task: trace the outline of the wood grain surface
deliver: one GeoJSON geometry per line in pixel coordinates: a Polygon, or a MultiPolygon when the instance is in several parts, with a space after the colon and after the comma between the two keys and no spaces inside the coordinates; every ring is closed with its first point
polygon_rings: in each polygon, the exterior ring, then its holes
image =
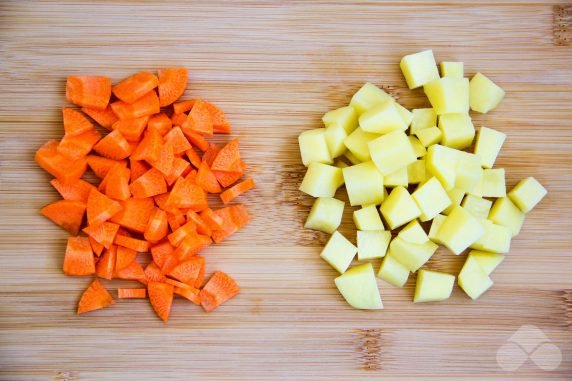
{"type": "MultiPolygon", "coordinates": [[[[91,2],[61,1],[0,1],[0,270],[0,380],[254,380],[507,379],[572,380],[572,89],[571,4],[553,1],[490,1],[468,4],[461,1],[316,1],[91,2]],[[432,47],[438,60],[463,60],[469,76],[481,70],[507,90],[507,97],[496,111],[475,117],[475,124],[496,128],[509,134],[497,165],[506,168],[509,187],[525,176],[535,176],[549,189],[549,196],[529,215],[506,260],[492,276],[496,285],[475,303],[457,288],[447,302],[413,305],[414,275],[401,290],[379,280],[385,311],[356,311],[347,306],[332,283],[336,272],[317,256],[327,236],[301,229],[312,200],[296,190],[303,175],[297,144],[298,133],[319,126],[323,112],[347,104],[351,95],[367,80],[382,86],[409,108],[427,105],[422,91],[408,91],[397,64],[403,55],[432,47]],[[215,313],[208,314],[187,302],[176,300],[168,325],[157,319],[146,301],[122,301],[111,308],[80,317],[74,315],[75,303],[90,279],[65,277],[61,271],[66,234],[38,215],[39,207],[58,198],[48,182],[50,178],[33,163],[33,153],[45,140],[62,136],[60,108],[64,103],[64,78],[74,74],[102,74],[118,80],[138,70],[153,70],[174,64],[191,68],[187,96],[200,96],[219,103],[229,116],[259,188],[242,198],[254,215],[253,223],[227,242],[208,249],[208,271],[223,269],[238,279],[244,292],[215,313]],[[558,369],[546,372],[529,360],[515,371],[504,371],[497,363],[497,351],[521,325],[536,325],[563,353],[558,369]]],[[[441,249],[426,267],[457,272],[463,260],[441,249]]],[[[343,232],[351,232],[351,208],[346,209],[343,232]]]]}

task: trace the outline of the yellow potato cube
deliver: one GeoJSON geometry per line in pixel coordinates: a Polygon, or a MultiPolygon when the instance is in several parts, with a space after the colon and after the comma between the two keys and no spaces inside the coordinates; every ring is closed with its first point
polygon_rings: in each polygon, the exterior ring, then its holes
{"type": "Polygon", "coordinates": [[[430,240],[429,238],[417,220],[413,220],[407,225],[398,233],[398,237],[399,237],[405,241],[416,244],[423,244],[430,240]]]}
{"type": "Polygon", "coordinates": [[[408,167],[404,167],[396,171],[387,175],[383,179],[384,185],[388,187],[403,186],[405,187],[408,186],[408,167]]]}
{"type": "Polygon", "coordinates": [[[480,157],[482,166],[485,168],[492,168],[497,157],[506,138],[506,134],[496,130],[482,126],[479,130],[476,140],[474,153],[480,157]]]}
{"type": "Polygon", "coordinates": [[[386,255],[387,249],[391,240],[391,232],[387,231],[357,231],[358,260],[366,260],[380,258],[384,257],[386,255]]]}
{"type": "Polygon", "coordinates": [[[518,236],[525,218],[525,214],[507,197],[504,197],[496,199],[487,218],[496,224],[507,227],[511,232],[513,237],[518,236]]]}
{"type": "Polygon", "coordinates": [[[320,257],[330,264],[334,269],[343,274],[348,268],[357,252],[357,248],[339,232],[335,231],[330,238],[321,252],[320,257]]]}
{"type": "Polygon", "coordinates": [[[476,260],[480,266],[485,272],[488,276],[492,273],[504,259],[504,255],[495,253],[486,252],[482,251],[473,250],[469,252],[469,256],[476,260]]]}
{"type": "Polygon", "coordinates": [[[425,147],[416,136],[408,136],[408,138],[412,146],[416,156],[418,158],[424,157],[427,153],[427,151],[425,147]]]}
{"type": "Polygon", "coordinates": [[[391,242],[390,247],[390,254],[410,271],[413,272],[417,271],[420,267],[428,261],[438,248],[438,245],[430,241],[428,241],[422,244],[415,244],[404,240],[399,237],[395,237],[391,242]]]}
{"type": "Polygon", "coordinates": [[[409,270],[398,261],[392,256],[388,253],[384,258],[378,273],[377,277],[397,287],[403,287],[407,281],[409,274],[409,270]]]}
{"type": "Polygon", "coordinates": [[[371,161],[365,162],[342,169],[344,179],[347,192],[349,197],[350,205],[380,204],[383,200],[384,196],[383,189],[384,186],[383,177],[376,167],[371,161]]]}
{"type": "Polygon", "coordinates": [[[379,214],[375,205],[369,205],[353,212],[353,220],[355,225],[359,230],[366,231],[380,231],[384,230],[384,226],[382,222],[379,214]]]}
{"type": "Polygon", "coordinates": [[[442,301],[447,299],[450,297],[455,281],[455,276],[445,273],[421,269],[418,273],[413,303],[442,301]]]}
{"type": "Polygon", "coordinates": [[[473,256],[468,256],[462,269],[458,276],[458,284],[473,301],[478,298],[493,285],[493,282],[485,271],[473,256]]]}
{"type": "Polygon", "coordinates": [[[464,78],[464,66],[463,62],[456,62],[444,61],[440,63],[441,75],[443,77],[447,77],[464,78]]]}
{"type": "Polygon", "coordinates": [[[420,159],[410,164],[407,168],[408,178],[408,182],[411,184],[418,184],[427,180],[426,164],[424,159],[420,159]]]}
{"type": "Polygon", "coordinates": [[[359,123],[360,127],[363,131],[380,134],[384,134],[392,131],[399,130],[405,131],[408,127],[402,117],[394,101],[386,101],[364,112],[359,118],[359,123]]]}
{"type": "Polygon", "coordinates": [[[416,135],[421,143],[425,147],[429,147],[433,145],[441,142],[443,134],[441,130],[436,126],[423,129],[416,132],[416,135]]]}
{"type": "Polygon", "coordinates": [[[299,188],[299,190],[313,197],[334,197],[336,191],[341,185],[343,181],[342,169],[329,165],[316,162],[312,162],[309,166],[302,182],[299,188]]]}
{"type": "Polygon", "coordinates": [[[437,144],[429,147],[427,152],[426,161],[427,170],[431,174],[437,177],[445,189],[448,190],[452,189],[455,185],[456,173],[456,163],[459,158],[467,153],[437,144]]]}
{"type": "Polygon", "coordinates": [[[487,219],[481,221],[485,230],[484,235],[470,246],[470,248],[483,251],[498,253],[509,253],[511,241],[512,238],[511,231],[507,228],[503,226],[495,224],[487,219]]]}
{"type": "Polygon", "coordinates": [[[453,208],[460,205],[465,195],[465,192],[461,189],[457,188],[453,188],[446,192],[448,196],[451,201],[451,204],[444,210],[443,210],[442,214],[447,215],[449,215],[453,208]]]}
{"type": "Polygon", "coordinates": [[[341,222],[345,203],[343,201],[332,198],[320,197],[315,200],[304,226],[306,228],[320,231],[332,234],[339,226],[341,222]]]}
{"type": "Polygon", "coordinates": [[[483,170],[481,166],[481,160],[477,155],[467,154],[461,157],[457,160],[455,180],[455,188],[461,189],[465,192],[470,192],[480,185],[483,177],[483,170]]]}
{"type": "Polygon", "coordinates": [[[498,106],[505,95],[505,91],[484,75],[479,72],[470,80],[470,106],[472,110],[482,113],[486,113],[494,109],[498,106]]]}
{"type": "Polygon", "coordinates": [[[522,180],[510,191],[508,195],[511,200],[523,213],[527,213],[535,207],[547,194],[547,190],[533,177],[529,177],[522,180]]]}
{"type": "Polygon", "coordinates": [[[505,171],[503,167],[498,169],[486,169],[483,171],[482,184],[481,192],[483,197],[506,197],[505,175],[505,171]]]}
{"type": "Polygon", "coordinates": [[[326,128],[332,126],[342,126],[348,135],[355,130],[358,126],[358,116],[355,110],[352,106],[345,106],[328,112],[321,118],[326,128]]]}
{"type": "Polygon", "coordinates": [[[443,223],[446,219],[447,217],[441,214],[439,214],[432,220],[430,230],[428,236],[430,240],[438,244],[443,244],[440,240],[438,236],[438,232],[443,223]]]}
{"type": "Polygon", "coordinates": [[[324,133],[330,156],[331,158],[336,158],[342,155],[346,152],[347,148],[344,143],[345,140],[348,136],[346,131],[342,125],[336,124],[332,124],[326,128],[324,133]]]}
{"type": "MultiPolygon", "coordinates": [[[[371,159],[368,143],[374,140],[381,135],[363,131],[361,128],[356,128],[344,141],[344,143],[350,152],[361,162],[370,161],[371,159]]],[[[353,162],[346,154],[345,156],[353,162]]]]}
{"type": "Polygon", "coordinates": [[[445,246],[457,256],[484,235],[485,231],[481,223],[467,211],[456,205],[441,226],[437,234],[438,234],[439,239],[443,244],[445,246]]]}
{"type": "Polygon", "coordinates": [[[451,204],[451,201],[441,184],[436,177],[432,177],[426,182],[419,185],[417,189],[413,192],[412,197],[421,211],[420,220],[423,222],[430,220],[445,209],[451,204]]]}
{"type": "Polygon", "coordinates": [[[404,56],[400,62],[400,67],[407,83],[409,89],[414,89],[424,85],[429,82],[439,78],[439,74],[432,50],[424,51],[409,55],[404,56]]]}
{"type": "Polygon", "coordinates": [[[464,199],[461,205],[465,210],[469,211],[472,215],[478,219],[487,219],[489,213],[492,206],[492,201],[483,198],[468,194],[464,199]]]}
{"type": "Polygon", "coordinates": [[[353,96],[350,102],[350,106],[354,108],[358,116],[362,114],[368,110],[376,106],[389,100],[394,100],[391,96],[381,89],[373,84],[368,82],[363,85],[353,96]]]}
{"type": "MultiPolygon", "coordinates": [[[[348,150],[343,155],[349,162],[355,165],[358,164],[359,164],[363,161],[360,160],[353,154],[348,150]]],[[[344,143],[345,145],[345,142],[344,143]]]]}
{"type": "Polygon", "coordinates": [[[395,101],[395,105],[405,124],[407,129],[410,125],[413,119],[413,115],[411,111],[407,110],[405,107],[400,104],[396,102],[395,101]]]}
{"type": "Polygon", "coordinates": [[[410,134],[415,134],[419,131],[423,129],[432,127],[437,126],[437,115],[433,109],[434,108],[423,108],[419,109],[413,109],[412,114],[413,118],[411,123],[410,134]]]}
{"type": "Polygon", "coordinates": [[[468,114],[457,113],[453,114],[440,115],[439,120],[439,129],[442,131],[441,144],[459,150],[469,147],[471,145],[475,135],[475,129],[471,120],[468,114]]]}
{"type": "Polygon", "coordinates": [[[335,283],[338,289],[348,304],[357,309],[383,309],[383,305],[379,291],[372,264],[369,263],[353,267],[343,274],[335,279],[335,283]]]}
{"type": "Polygon", "coordinates": [[[371,158],[379,170],[383,175],[387,175],[400,169],[406,167],[417,159],[412,146],[406,134],[402,131],[393,131],[375,139],[368,143],[371,158]]]}
{"type": "Polygon", "coordinates": [[[394,188],[386,199],[382,204],[380,208],[380,211],[391,230],[409,222],[410,221],[419,217],[422,214],[417,205],[409,193],[406,188],[399,186],[394,188]]]}
{"type": "Polygon", "coordinates": [[[424,85],[424,91],[437,115],[460,113],[466,115],[469,111],[469,80],[466,78],[445,77],[436,79],[424,85]]]}
{"type": "Polygon", "coordinates": [[[328,164],[332,164],[333,160],[330,154],[326,140],[324,127],[318,129],[308,130],[301,133],[298,138],[303,165],[307,167],[312,162],[316,162],[328,164]]]}

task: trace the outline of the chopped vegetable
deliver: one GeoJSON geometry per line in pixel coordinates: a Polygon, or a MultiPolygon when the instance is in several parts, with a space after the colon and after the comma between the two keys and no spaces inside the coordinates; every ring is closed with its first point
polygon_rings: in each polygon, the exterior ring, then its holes
{"type": "Polygon", "coordinates": [[[80,314],[103,308],[104,308],[115,303],[111,296],[99,281],[96,278],[84,292],[81,297],[78,304],[77,314],[80,314]]]}

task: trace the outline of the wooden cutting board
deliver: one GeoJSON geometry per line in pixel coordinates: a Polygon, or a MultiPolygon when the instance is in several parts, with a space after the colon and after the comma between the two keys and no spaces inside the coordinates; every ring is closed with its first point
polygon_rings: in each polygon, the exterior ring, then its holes
{"type": "MultiPolygon", "coordinates": [[[[461,1],[311,2],[205,1],[152,2],[2,1],[0,7],[0,380],[235,380],[526,379],[572,379],[572,198],[572,7],[555,1],[516,1],[488,1],[466,6],[461,1]],[[464,60],[468,76],[482,70],[508,91],[500,108],[486,115],[475,115],[475,125],[500,129],[509,135],[497,165],[506,168],[509,188],[525,176],[535,176],[549,189],[549,196],[529,215],[506,260],[492,276],[496,285],[475,303],[457,287],[447,302],[413,305],[414,275],[402,290],[379,281],[385,307],[382,311],[357,311],[348,307],[333,285],[334,271],[317,256],[327,236],[301,228],[312,200],[296,190],[303,175],[296,138],[300,131],[320,127],[322,113],[347,104],[352,94],[367,80],[380,85],[409,108],[428,105],[421,90],[408,91],[397,65],[403,55],[432,47],[438,60],[464,60]],[[208,249],[208,271],[223,269],[239,279],[243,293],[211,315],[185,301],[175,300],[171,321],[165,324],[157,319],[146,301],[121,301],[111,308],[79,317],[74,314],[76,301],[90,279],[65,277],[61,271],[66,234],[38,215],[39,207],[58,198],[48,183],[50,177],[33,163],[33,153],[45,140],[62,136],[61,114],[66,75],[99,74],[118,80],[138,70],[154,70],[174,64],[191,68],[187,97],[203,97],[216,102],[226,110],[258,188],[242,198],[252,211],[254,222],[226,243],[208,249]],[[516,330],[525,325],[517,341],[531,343],[534,362],[515,345],[505,345],[516,330]],[[537,327],[553,345],[539,347],[529,326],[537,327]]],[[[440,249],[426,267],[456,273],[464,260],[440,249]]],[[[342,232],[351,233],[351,209],[347,207],[342,232]]]]}

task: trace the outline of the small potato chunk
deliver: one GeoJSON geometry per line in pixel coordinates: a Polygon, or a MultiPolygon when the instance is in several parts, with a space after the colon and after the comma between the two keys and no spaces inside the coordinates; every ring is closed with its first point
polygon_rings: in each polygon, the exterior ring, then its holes
{"type": "Polygon", "coordinates": [[[505,95],[505,91],[491,80],[481,73],[477,72],[470,82],[470,108],[474,111],[482,113],[486,113],[494,109],[498,106],[505,95]]]}
{"type": "Polygon", "coordinates": [[[455,188],[461,189],[465,192],[470,192],[480,185],[483,177],[483,170],[481,166],[481,162],[478,156],[470,154],[465,154],[457,160],[455,180],[455,188]]]}
{"type": "Polygon", "coordinates": [[[391,255],[411,272],[415,272],[428,261],[438,248],[438,245],[430,241],[420,244],[411,243],[404,240],[398,236],[393,239],[390,244],[390,249],[391,255]]]}
{"type": "Polygon", "coordinates": [[[438,233],[440,228],[444,222],[446,220],[447,216],[440,214],[439,214],[432,220],[430,230],[428,234],[429,239],[435,243],[443,245],[443,244],[439,238],[438,233]]]}
{"type": "Polygon", "coordinates": [[[301,155],[304,166],[308,167],[311,162],[317,162],[327,164],[332,164],[333,160],[330,154],[326,140],[325,133],[326,129],[320,128],[302,132],[298,138],[301,155]]]}
{"type": "Polygon", "coordinates": [[[474,153],[480,157],[482,166],[489,169],[493,167],[495,161],[506,138],[506,134],[496,130],[482,126],[479,130],[476,140],[474,153]]]}
{"type": "Polygon", "coordinates": [[[477,260],[472,256],[468,256],[462,269],[458,276],[458,284],[469,297],[474,300],[478,298],[493,285],[493,282],[483,268],[479,264],[477,260]]]}
{"type": "MultiPolygon", "coordinates": [[[[363,162],[359,159],[353,154],[348,149],[343,155],[349,162],[355,165],[360,163],[363,162]]],[[[345,141],[344,144],[346,144],[345,141]]],[[[367,159],[366,161],[368,161],[367,159]]]]}
{"type": "Polygon", "coordinates": [[[403,287],[407,281],[409,274],[409,270],[398,261],[394,257],[388,253],[384,258],[378,273],[377,277],[397,287],[403,287]]]}
{"type": "Polygon", "coordinates": [[[394,101],[386,101],[364,112],[359,118],[359,124],[363,131],[374,133],[383,134],[397,130],[405,131],[408,127],[401,115],[394,101]]]}
{"type": "Polygon", "coordinates": [[[529,177],[522,180],[510,191],[508,195],[511,200],[523,213],[527,213],[535,207],[547,194],[547,190],[533,177],[529,177]]]}
{"type": "Polygon", "coordinates": [[[416,134],[419,140],[424,147],[429,147],[432,145],[440,143],[442,139],[443,134],[440,128],[435,126],[423,129],[416,132],[416,134]]]}
{"type": "Polygon", "coordinates": [[[411,123],[410,134],[412,135],[416,134],[420,130],[432,127],[437,126],[437,115],[433,109],[434,108],[423,108],[412,110],[413,118],[411,123]]]}
{"type": "Polygon", "coordinates": [[[396,171],[387,175],[383,179],[384,185],[388,187],[403,186],[405,187],[408,186],[408,167],[404,167],[396,171]]]}
{"type": "Polygon", "coordinates": [[[424,91],[437,115],[452,114],[457,113],[468,114],[469,110],[469,80],[466,78],[444,77],[430,82],[424,85],[424,91]]]}
{"type": "Polygon", "coordinates": [[[353,220],[358,230],[367,231],[381,231],[385,229],[380,216],[375,205],[369,205],[353,212],[353,220]]]}
{"type": "Polygon", "coordinates": [[[335,269],[342,274],[347,270],[357,252],[357,248],[339,232],[335,231],[326,244],[321,253],[320,257],[330,264],[335,269]]]}
{"type": "Polygon", "coordinates": [[[440,214],[449,215],[455,206],[459,206],[461,203],[465,194],[465,192],[461,189],[457,188],[453,188],[446,192],[448,196],[451,201],[451,204],[440,214]]]}
{"type": "Polygon", "coordinates": [[[498,253],[509,253],[512,235],[510,230],[504,226],[495,224],[489,220],[481,220],[481,221],[485,231],[484,235],[472,244],[471,243],[470,248],[483,251],[498,253]]]}
{"type": "Polygon", "coordinates": [[[332,124],[326,128],[324,133],[329,152],[332,158],[336,158],[342,155],[346,152],[347,148],[344,143],[348,135],[343,125],[337,124],[332,124]]]}
{"type": "Polygon", "coordinates": [[[427,153],[427,151],[425,147],[416,136],[408,136],[410,142],[417,158],[421,158],[425,156],[427,153]]]}
{"type": "Polygon", "coordinates": [[[489,213],[492,206],[492,201],[483,198],[468,194],[464,199],[461,205],[464,209],[468,211],[474,216],[479,219],[487,219],[489,213]]]}
{"type": "Polygon", "coordinates": [[[299,190],[314,197],[334,197],[336,191],[343,182],[342,169],[329,165],[316,162],[312,162],[309,166],[302,182],[299,188],[299,190]]]}
{"type": "Polygon", "coordinates": [[[440,63],[441,75],[443,77],[447,77],[464,78],[464,62],[456,62],[444,61],[440,63]]]}
{"type": "MultiPolygon", "coordinates": [[[[343,141],[345,145],[351,154],[361,162],[363,162],[371,160],[370,151],[368,145],[368,143],[374,140],[380,136],[379,134],[369,133],[358,127],[343,141]]],[[[345,155],[351,162],[355,164],[353,160],[346,153],[345,155]]]]}
{"type": "Polygon", "coordinates": [[[525,214],[507,197],[504,197],[496,199],[487,218],[496,224],[507,227],[511,232],[513,238],[519,234],[525,218],[525,214]]]}
{"type": "Polygon", "coordinates": [[[471,145],[475,135],[475,129],[471,120],[468,114],[460,113],[441,115],[439,118],[439,128],[442,132],[441,143],[445,146],[460,150],[468,147],[471,145]]]}
{"type": "Polygon", "coordinates": [[[352,106],[346,106],[328,112],[321,118],[326,128],[332,126],[342,126],[348,135],[355,130],[358,126],[358,116],[355,110],[352,106]]]}
{"type": "Polygon", "coordinates": [[[353,267],[343,274],[335,279],[335,283],[338,289],[350,306],[359,309],[383,309],[383,305],[379,291],[372,264],[369,263],[353,267]]]}
{"type": "Polygon", "coordinates": [[[368,110],[376,106],[389,100],[394,100],[391,96],[381,89],[373,84],[368,82],[363,85],[353,96],[350,102],[350,106],[354,108],[358,116],[362,114],[368,110]]]}
{"type": "Polygon", "coordinates": [[[358,260],[366,260],[380,258],[384,257],[386,255],[387,249],[391,240],[391,232],[387,231],[357,231],[358,260]]]}
{"type": "Polygon", "coordinates": [[[383,175],[387,175],[407,166],[418,159],[406,134],[402,131],[393,131],[369,142],[368,145],[371,158],[379,170],[383,175]]]}
{"type": "Polygon", "coordinates": [[[432,50],[424,51],[409,55],[404,56],[400,62],[400,67],[403,73],[409,89],[414,89],[422,86],[429,82],[439,78],[439,74],[432,50]]]}
{"type": "Polygon", "coordinates": [[[344,180],[350,203],[353,206],[357,205],[380,204],[384,198],[384,186],[383,177],[371,160],[363,163],[355,165],[342,169],[344,180]]]}
{"type": "Polygon", "coordinates": [[[455,186],[456,170],[456,163],[459,158],[467,153],[437,144],[429,147],[427,156],[425,157],[428,172],[437,177],[447,192],[455,186]]]}
{"type": "Polygon", "coordinates": [[[476,260],[482,269],[489,275],[493,272],[504,259],[504,255],[495,253],[486,252],[482,251],[473,250],[470,251],[468,256],[476,260]]]}
{"type": "Polygon", "coordinates": [[[382,204],[380,208],[380,211],[391,230],[394,229],[410,221],[419,217],[422,214],[417,205],[409,193],[404,187],[399,186],[394,188],[387,198],[382,204]]]}
{"type": "Polygon", "coordinates": [[[425,160],[421,159],[410,164],[407,168],[407,172],[408,180],[409,184],[418,184],[427,180],[428,179],[427,175],[426,166],[425,160]]]}
{"type": "Polygon", "coordinates": [[[436,177],[429,178],[429,180],[422,184],[413,192],[412,197],[421,211],[420,220],[423,222],[433,219],[436,215],[440,213],[450,205],[451,205],[451,201],[446,191],[436,177]]]}
{"type": "Polygon", "coordinates": [[[421,269],[418,273],[413,303],[442,301],[447,299],[450,297],[455,281],[455,276],[445,273],[421,269]]]}
{"type": "Polygon", "coordinates": [[[443,244],[445,246],[456,255],[458,255],[484,235],[485,230],[481,223],[467,211],[456,205],[441,226],[438,232],[439,239],[443,244]]]}
{"type": "Polygon", "coordinates": [[[413,115],[411,111],[407,110],[405,107],[400,104],[396,102],[395,101],[395,105],[404,122],[406,126],[406,129],[410,126],[413,119],[413,115]]]}
{"type": "Polygon", "coordinates": [[[408,242],[416,244],[423,244],[430,240],[429,238],[417,220],[413,220],[407,225],[398,233],[398,237],[408,242]]]}
{"type": "Polygon", "coordinates": [[[320,197],[315,200],[315,201],[308,216],[304,227],[310,229],[321,231],[330,234],[334,233],[341,223],[345,203],[342,201],[334,198],[320,197]]]}

